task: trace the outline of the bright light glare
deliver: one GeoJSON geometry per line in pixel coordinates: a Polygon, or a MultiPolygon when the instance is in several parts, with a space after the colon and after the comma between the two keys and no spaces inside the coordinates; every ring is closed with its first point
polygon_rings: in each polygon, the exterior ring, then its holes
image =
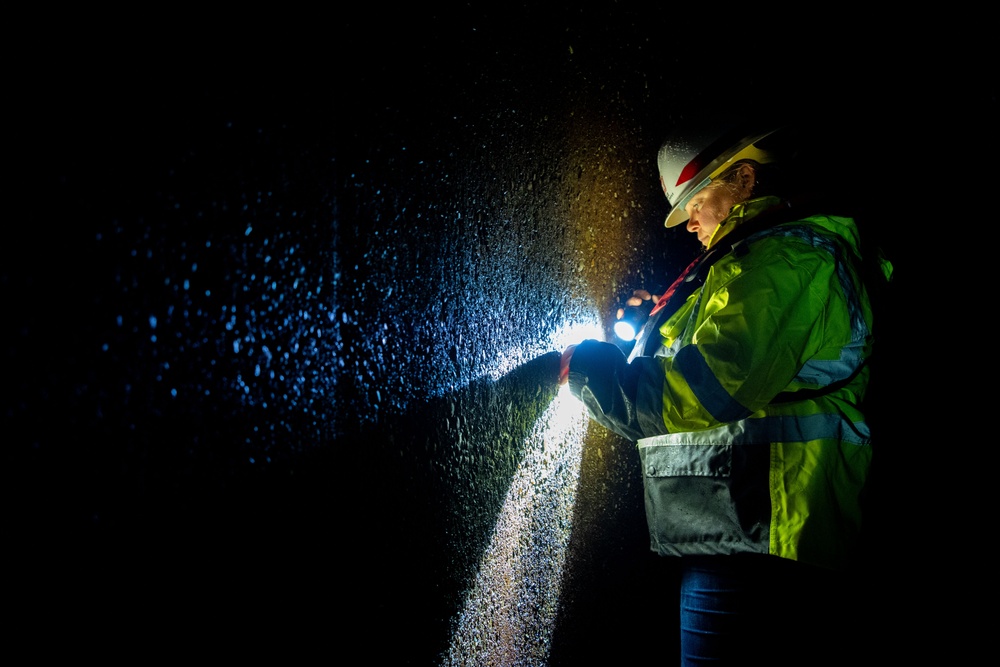
{"type": "Polygon", "coordinates": [[[597,318],[595,317],[587,321],[565,324],[556,331],[551,338],[552,346],[556,349],[561,351],[570,345],[579,343],[586,339],[590,339],[604,341],[604,330],[597,318]]]}
{"type": "Polygon", "coordinates": [[[633,340],[636,335],[636,329],[630,322],[623,320],[618,320],[613,327],[616,335],[623,340],[628,341],[633,340]]]}
{"type": "Polygon", "coordinates": [[[559,603],[566,551],[568,546],[579,477],[583,441],[586,433],[588,418],[583,404],[568,392],[560,391],[534,427],[526,443],[526,453],[512,481],[493,535],[463,609],[457,620],[450,647],[441,667],[473,665],[484,667],[543,667],[547,664],[559,603]]]}

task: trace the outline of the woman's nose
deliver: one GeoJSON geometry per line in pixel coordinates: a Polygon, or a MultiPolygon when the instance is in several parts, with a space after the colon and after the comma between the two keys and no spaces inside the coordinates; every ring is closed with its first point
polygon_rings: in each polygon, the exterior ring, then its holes
{"type": "Polygon", "coordinates": [[[693,216],[688,219],[688,220],[685,226],[686,230],[693,233],[698,229],[699,225],[693,216]]]}

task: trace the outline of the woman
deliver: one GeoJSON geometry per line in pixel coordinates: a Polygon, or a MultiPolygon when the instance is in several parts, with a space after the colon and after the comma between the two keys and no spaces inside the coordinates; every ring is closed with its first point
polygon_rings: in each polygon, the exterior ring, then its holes
{"type": "MultiPolygon", "coordinates": [[[[868,383],[873,321],[871,303],[863,275],[860,238],[854,219],[822,212],[815,197],[802,196],[786,177],[799,169],[787,150],[788,131],[728,133],[713,130],[667,141],[659,151],[660,182],[672,207],[665,224],[670,228],[685,223],[706,249],[658,301],[627,360],[617,346],[589,339],[563,352],[560,378],[586,405],[594,420],[637,443],[642,466],[651,549],[661,555],[681,558],[681,664],[746,664],[755,658],[799,664],[820,664],[816,641],[834,641],[851,622],[851,600],[837,597],[846,572],[857,556],[861,527],[863,493],[871,464],[871,440],[862,405],[868,383]]],[[[839,642],[821,649],[831,658],[839,642]]],[[[878,267],[886,278],[892,267],[886,262],[878,267]]]]}

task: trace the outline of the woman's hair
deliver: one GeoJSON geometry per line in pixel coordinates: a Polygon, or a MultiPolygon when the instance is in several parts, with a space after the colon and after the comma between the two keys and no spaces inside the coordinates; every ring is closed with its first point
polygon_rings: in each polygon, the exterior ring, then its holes
{"type": "Polygon", "coordinates": [[[786,197],[792,194],[789,181],[785,176],[785,172],[778,163],[763,164],[751,159],[744,159],[736,162],[728,168],[713,181],[727,187],[734,187],[740,165],[748,164],[754,169],[754,184],[749,199],[767,195],[786,197]]]}

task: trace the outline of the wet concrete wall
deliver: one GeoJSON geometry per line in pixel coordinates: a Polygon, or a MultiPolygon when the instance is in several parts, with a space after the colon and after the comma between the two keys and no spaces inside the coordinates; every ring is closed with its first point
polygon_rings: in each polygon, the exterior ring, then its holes
{"type": "MultiPolygon", "coordinates": [[[[225,655],[251,655],[265,648],[335,660],[362,650],[375,664],[576,665],[600,652],[622,660],[673,656],[671,568],[648,553],[637,464],[630,444],[582,421],[578,410],[555,416],[557,353],[585,329],[605,334],[617,302],[635,287],[663,288],[697,251],[683,232],[661,228],[666,209],[657,183],[655,148],[674,124],[714,103],[779,105],[854,96],[865,80],[837,58],[813,55],[808,80],[789,74],[787,60],[765,49],[731,93],[725,54],[697,50],[698,40],[663,39],[666,20],[621,9],[512,15],[505,9],[470,11],[399,16],[391,29],[372,9],[338,22],[326,38],[268,39],[266,32],[178,42],[125,38],[66,54],[42,79],[23,80],[24,203],[4,248],[3,286],[8,302],[5,349],[8,489],[24,617],[43,619],[30,633],[57,629],[66,636],[142,656],[206,645],[225,655]],[[692,73],[708,76],[707,85],[680,86],[692,73]]],[[[838,116],[835,131],[868,117],[870,133],[895,144],[883,105],[838,116]]]]}

